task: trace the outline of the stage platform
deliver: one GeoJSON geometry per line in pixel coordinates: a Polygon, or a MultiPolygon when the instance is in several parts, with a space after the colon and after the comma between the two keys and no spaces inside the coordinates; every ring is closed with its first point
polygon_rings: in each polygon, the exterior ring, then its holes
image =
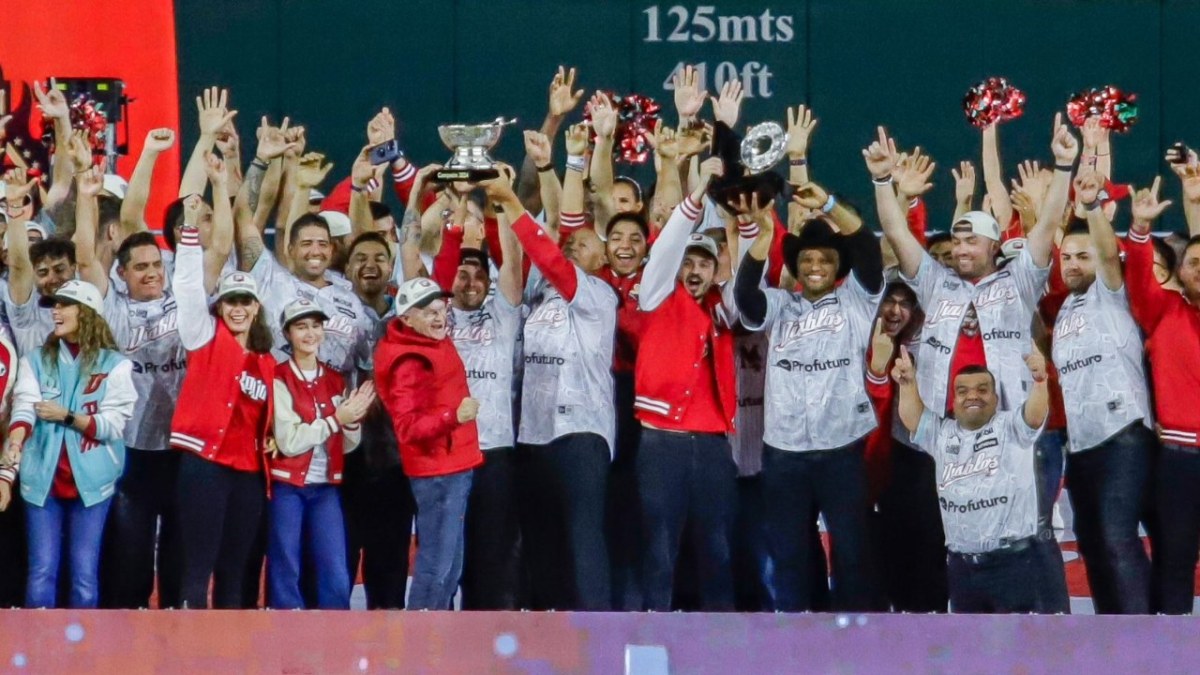
{"type": "Polygon", "coordinates": [[[1183,673],[1200,671],[1200,643],[1197,619],[1186,617],[852,615],[434,612],[109,611],[13,610],[0,612],[0,671],[14,673],[361,673],[647,673],[1029,673],[1183,673]]]}

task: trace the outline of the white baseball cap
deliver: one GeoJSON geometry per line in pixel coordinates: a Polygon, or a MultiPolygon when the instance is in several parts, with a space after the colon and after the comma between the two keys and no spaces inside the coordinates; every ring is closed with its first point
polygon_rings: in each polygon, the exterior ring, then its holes
{"type": "Polygon", "coordinates": [[[715,258],[719,258],[719,247],[713,238],[706,234],[696,232],[690,235],[688,239],[685,251],[693,249],[699,249],[715,258]]]}
{"type": "Polygon", "coordinates": [[[123,178],[116,174],[105,174],[103,177],[102,189],[119,199],[124,199],[128,188],[128,182],[123,178]]]}
{"type": "Polygon", "coordinates": [[[1026,246],[1026,238],[1013,238],[1005,241],[1001,246],[1000,260],[1010,260],[1016,258],[1026,246]]]}
{"type": "Polygon", "coordinates": [[[285,331],[289,324],[301,318],[312,316],[318,317],[323,321],[327,321],[329,317],[319,305],[311,300],[304,298],[299,298],[285,306],[282,312],[280,325],[285,331]]]}
{"type": "Polygon", "coordinates": [[[310,204],[322,201],[326,197],[323,193],[316,189],[310,189],[309,194],[309,202],[310,204]]]}
{"type": "Polygon", "coordinates": [[[951,233],[958,232],[971,232],[997,242],[1001,241],[1001,233],[999,225],[993,216],[981,211],[968,211],[955,220],[950,229],[951,233]]]}
{"type": "Polygon", "coordinates": [[[424,277],[417,277],[404,282],[399,288],[395,300],[395,314],[399,317],[412,308],[425,306],[435,299],[448,297],[452,294],[444,292],[434,281],[424,277]]]}
{"type": "Polygon", "coordinates": [[[326,210],[319,212],[318,215],[325,220],[329,227],[331,237],[339,237],[349,235],[352,231],[352,226],[348,215],[339,211],[326,210]]]}
{"type": "Polygon", "coordinates": [[[216,296],[217,301],[232,295],[248,295],[259,301],[258,287],[254,278],[248,273],[237,271],[224,275],[220,280],[216,296]]]}
{"type": "Polygon", "coordinates": [[[81,304],[89,307],[98,314],[103,314],[103,300],[100,293],[96,287],[88,282],[76,279],[72,279],[61,285],[52,295],[40,297],[38,304],[42,307],[52,307],[58,302],[62,302],[74,304],[81,304]]]}

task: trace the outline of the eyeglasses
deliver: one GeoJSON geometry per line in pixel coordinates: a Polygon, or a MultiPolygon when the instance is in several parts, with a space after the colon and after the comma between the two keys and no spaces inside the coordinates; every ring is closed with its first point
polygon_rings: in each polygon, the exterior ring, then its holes
{"type": "Polygon", "coordinates": [[[232,295],[221,299],[223,303],[234,306],[249,306],[255,302],[254,298],[248,295],[232,295]]]}

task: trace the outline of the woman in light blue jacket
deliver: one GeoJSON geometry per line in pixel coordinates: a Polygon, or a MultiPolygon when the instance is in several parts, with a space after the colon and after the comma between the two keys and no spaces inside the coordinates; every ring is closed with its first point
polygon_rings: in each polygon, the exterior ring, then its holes
{"type": "Polygon", "coordinates": [[[25,501],[29,558],[25,607],[54,607],[61,550],[67,547],[70,575],[69,608],[94,608],[97,604],[97,579],[100,547],[105,520],[117,480],[123,471],[125,452],[122,435],[136,402],[131,363],[120,354],[102,312],[102,300],[97,288],[86,282],[71,279],[41,303],[52,307],[53,331],[43,346],[22,356],[18,369],[10,431],[0,468],[0,506],[6,506],[11,496],[11,484],[16,468],[21,473],[20,492],[25,501]]]}

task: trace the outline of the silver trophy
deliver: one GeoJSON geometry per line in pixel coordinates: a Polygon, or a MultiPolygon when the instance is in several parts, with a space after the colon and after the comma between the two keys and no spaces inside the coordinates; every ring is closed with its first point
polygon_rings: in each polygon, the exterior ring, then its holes
{"type": "Polygon", "coordinates": [[[500,139],[504,126],[516,123],[516,119],[505,120],[501,117],[490,123],[470,125],[442,125],[438,127],[439,135],[443,143],[454,153],[441,169],[435,173],[435,179],[440,182],[464,181],[474,183],[499,176],[495,161],[487,153],[500,139]]]}
{"type": "Polygon", "coordinates": [[[774,122],[764,122],[750,128],[740,145],[740,154],[741,162],[750,174],[759,174],[773,167],[785,156],[788,139],[788,134],[780,125],[774,122]]]}

